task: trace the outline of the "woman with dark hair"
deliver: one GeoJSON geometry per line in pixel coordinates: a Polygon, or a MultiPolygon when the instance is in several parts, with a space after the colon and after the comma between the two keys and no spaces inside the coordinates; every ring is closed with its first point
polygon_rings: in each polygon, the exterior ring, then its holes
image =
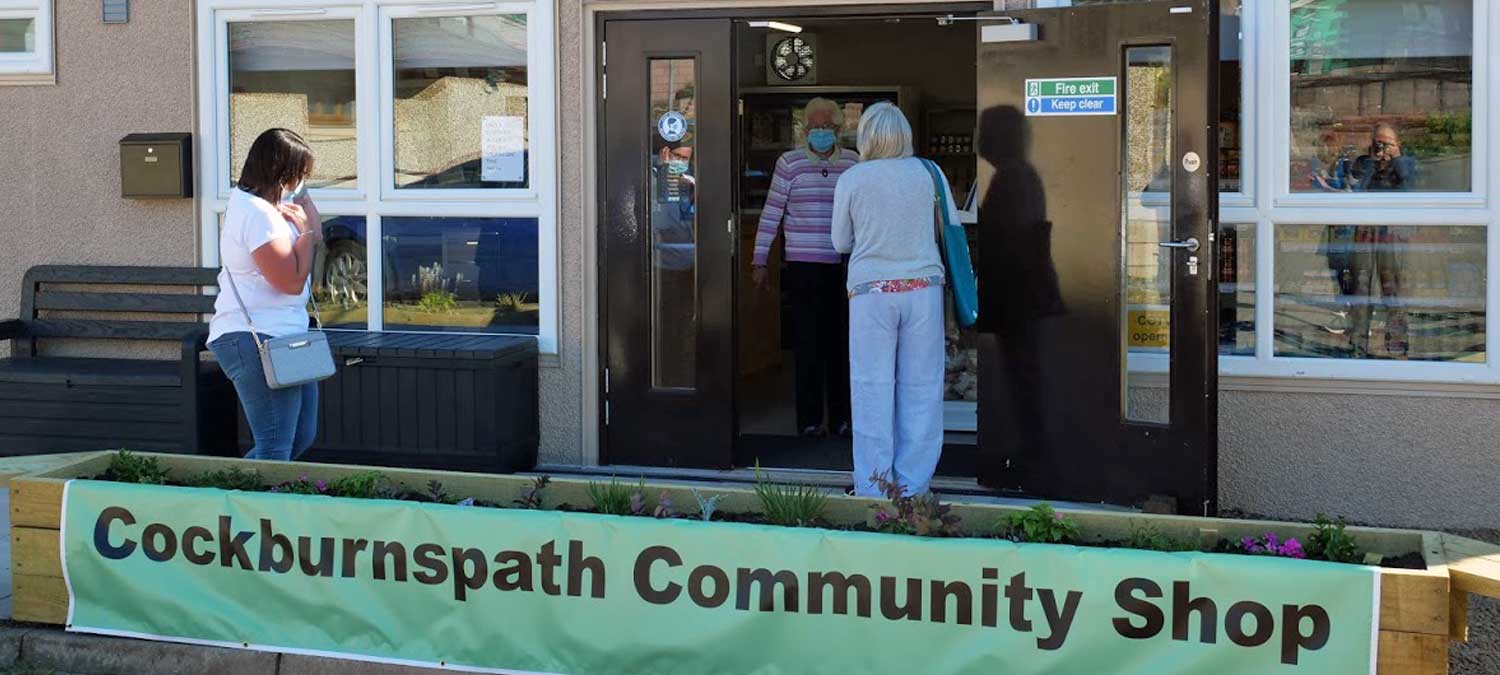
{"type": "Polygon", "coordinates": [[[253,330],[264,340],[305,332],[308,328],[309,277],[322,232],[320,214],[301,186],[312,169],[313,157],[305,141],[297,133],[280,128],[264,131],[252,144],[226,209],[219,242],[221,265],[214,315],[210,323],[209,348],[236,389],[256,443],[247,458],[285,460],[299,456],[309,448],[316,433],[317,383],[273,390],[268,386],[253,330]]]}

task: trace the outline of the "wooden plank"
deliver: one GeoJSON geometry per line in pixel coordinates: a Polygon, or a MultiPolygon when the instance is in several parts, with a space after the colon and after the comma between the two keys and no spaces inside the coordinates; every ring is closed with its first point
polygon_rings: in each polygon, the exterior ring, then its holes
{"type": "Polygon", "coordinates": [[[11,531],[12,547],[12,573],[40,577],[63,577],[63,572],[59,547],[60,537],[60,530],[22,527],[13,527],[11,531]]]}
{"type": "MultiPolygon", "coordinates": [[[[418,442],[423,450],[448,449],[438,443],[440,421],[438,417],[440,408],[446,403],[451,405],[451,401],[444,401],[439,396],[437,382],[437,371],[429,367],[404,369],[403,372],[412,372],[416,382],[416,403],[419,407],[415,416],[418,424],[418,442]]],[[[409,448],[413,446],[402,446],[409,448]]]]}
{"type": "Polygon", "coordinates": [[[29,384],[0,382],[0,404],[8,405],[7,401],[55,401],[71,403],[110,403],[127,400],[137,404],[171,405],[175,406],[180,402],[181,390],[174,387],[152,387],[92,386],[85,388],[61,386],[41,386],[29,384]]]}
{"type": "Polygon", "coordinates": [[[417,394],[417,384],[418,372],[411,368],[399,368],[398,373],[398,384],[397,389],[399,404],[400,430],[399,447],[407,450],[421,447],[420,422],[421,401],[417,394]]]}
{"type": "Polygon", "coordinates": [[[1464,592],[1451,592],[1449,596],[1450,607],[1449,612],[1449,638],[1455,641],[1462,642],[1468,642],[1468,614],[1469,594],[1464,592]]]}
{"type": "Polygon", "coordinates": [[[61,525],[60,520],[63,489],[66,481],[59,479],[24,476],[10,480],[10,511],[12,527],[29,527],[49,529],[59,529],[61,525]]]}
{"type": "Polygon", "coordinates": [[[456,387],[454,380],[454,371],[450,368],[429,369],[435,390],[437,433],[435,437],[427,437],[431,446],[438,448],[445,452],[451,452],[457,449],[455,410],[460,407],[472,406],[473,401],[459,401],[455,399],[456,387]]]}
{"type": "Polygon", "coordinates": [[[29,269],[25,276],[26,283],[97,283],[110,284],[216,286],[218,270],[212,268],[192,267],[40,265],[29,269]]]}
{"type": "Polygon", "coordinates": [[[40,319],[29,322],[29,331],[32,337],[57,337],[114,339],[179,340],[206,329],[206,324],[194,321],[175,322],[171,321],[111,321],[76,319],[40,319]]]}
{"type": "Polygon", "coordinates": [[[1449,585],[1447,576],[1431,571],[1382,569],[1381,577],[1380,627],[1384,630],[1424,634],[1447,635],[1449,630],[1449,585]]]}
{"type": "Polygon", "coordinates": [[[1377,675],[1446,675],[1448,671],[1448,646],[1446,636],[1381,630],[1379,634],[1377,656],[1377,675]]]}
{"type": "Polygon", "coordinates": [[[1443,542],[1446,557],[1450,560],[1457,560],[1471,558],[1483,558],[1500,562],[1500,546],[1481,541],[1448,534],[1443,534],[1443,542]]]}
{"type": "Polygon", "coordinates": [[[182,443],[180,422],[106,421],[75,419],[44,419],[0,417],[0,423],[8,434],[43,437],[96,439],[95,448],[122,447],[130,448],[137,447],[125,443],[118,439],[127,439],[150,442],[150,447],[174,447],[182,443]]]}
{"type": "Polygon", "coordinates": [[[1448,566],[1453,588],[1458,591],[1482,595],[1493,598],[1500,598],[1500,563],[1486,558],[1468,558],[1455,561],[1449,561],[1448,566]]]}
{"type": "Polygon", "coordinates": [[[37,577],[19,574],[12,576],[12,618],[17,621],[46,624],[61,625],[66,624],[69,598],[65,582],[61,577],[37,577]]]}
{"type": "Polygon", "coordinates": [[[474,371],[470,369],[462,369],[455,372],[455,395],[458,403],[455,408],[456,418],[455,424],[457,433],[456,446],[460,451],[472,452],[476,451],[475,431],[475,418],[478,402],[475,398],[474,371]]]}
{"type": "MultiPolygon", "coordinates": [[[[34,475],[73,464],[83,459],[97,455],[96,451],[40,454],[0,458],[0,482],[7,483],[12,479],[21,476],[34,475]]],[[[0,440],[0,450],[9,448],[0,440]]]]}
{"type": "MultiPolygon", "coordinates": [[[[9,417],[36,419],[46,419],[78,421],[162,422],[181,423],[183,415],[179,408],[148,404],[137,404],[132,400],[122,400],[111,403],[92,405],[83,405],[58,401],[8,401],[0,406],[0,420],[9,417]]],[[[9,422],[1,420],[0,428],[9,428],[9,422]]]]}
{"type": "Polygon", "coordinates": [[[211,295],[195,294],[161,294],[114,292],[108,293],[46,291],[35,294],[35,309],[78,311],[105,311],[204,314],[214,314],[215,297],[211,295]]]}

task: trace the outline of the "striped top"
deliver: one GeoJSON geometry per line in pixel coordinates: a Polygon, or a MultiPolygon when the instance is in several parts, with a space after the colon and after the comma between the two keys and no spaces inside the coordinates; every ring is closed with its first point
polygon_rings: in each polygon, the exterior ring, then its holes
{"type": "Polygon", "coordinates": [[[760,218],[753,256],[753,265],[764,266],[779,227],[784,223],[786,260],[795,262],[840,263],[843,257],[834,249],[830,235],[834,192],[839,176],[859,162],[858,152],[842,148],[826,161],[804,148],[785,153],[777,161],[770,190],[760,218]]]}

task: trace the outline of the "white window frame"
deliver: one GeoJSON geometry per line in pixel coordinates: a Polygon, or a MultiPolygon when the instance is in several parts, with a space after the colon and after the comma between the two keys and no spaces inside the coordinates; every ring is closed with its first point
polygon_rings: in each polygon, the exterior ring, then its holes
{"type": "Polygon", "coordinates": [[[1341,225],[1482,226],[1486,228],[1487,310],[1500,304],[1500,206],[1489,197],[1500,193],[1500,175],[1490,169],[1490,157],[1500,157],[1500,135],[1490,133],[1491,77],[1495,46],[1487,36],[1500,28],[1500,12],[1490,11],[1488,0],[1473,0],[1472,187],[1467,193],[1342,194],[1294,193],[1290,191],[1290,0],[1248,0],[1244,4],[1247,52],[1253,42],[1256,59],[1246,53],[1246,80],[1245,109],[1257,112],[1251,142],[1242,142],[1242,161],[1254,169],[1254,188],[1243,202],[1222,194],[1219,223],[1255,225],[1255,299],[1256,351],[1253,356],[1219,356],[1219,374],[1232,377],[1500,385],[1500,336],[1487,326],[1485,363],[1462,363],[1287,357],[1274,356],[1276,227],[1288,225],[1341,225]]]}
{"type": "Polygon", "coordinates": [[[0,0],[0,19],[30,19],[34,21],[34,51],[27,53],[12,53],[0,54],[0,85],[55,85],[54,16],[53,0],[0,0]]]}
{"type": "MultiPolygon", "coordinates": [[[[555,0],[527,2],[460,2],[437,0],[199,0],[197,14],[199,139],[213,139],[199,144],[200,224],[200,256],[204,266],[218,266],[218,219],[226,207],[230,191],[227,26],[229,22],[352,19],[356,22],[357,189],[315,189],[310,192],[325,216],[363,216],[366,220],[366,261],[383,261],[382,217],[535,218],[538,229],[538,348],[542,354],[557,355],[559,322],[557,176],[557,88],[555,0]],[[394,126],[392,121],[390,20],[407,16],[463,16],[520,13],[528,15],[528,86],[529,188],[518,189],[394,190],[394,126]]],[[[368,264],[369,330],[384,330],[384,282],[380,264],[368,264]]]]}

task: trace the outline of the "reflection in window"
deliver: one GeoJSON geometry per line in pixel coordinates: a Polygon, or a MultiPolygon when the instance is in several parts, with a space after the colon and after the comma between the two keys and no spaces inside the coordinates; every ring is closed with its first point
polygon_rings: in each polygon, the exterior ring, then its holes
{"type": "Polygon", "coordinates": [[[323,228],[325,243],[315,264],[312,275],[314,297],[319,305],[324,325],[331,328],[363,329],[368,327],[368,277],[366,237],[366,219],[361,216],[324,217],[323,228]]]}
{"type": "Polygon", "coordinates": [[[357,155],[355,77],[355,22],[351,20],[319,20],[236,23],[228,24],[230,166],[232,179],[237,179],[251,144],[266,129],[278,127],[294,130],[307,140],[316,158],[308,186],[322,188],[356,188],[357,155]]]}
{"type": "Polygon", "coordinates": [[[26,54],[35,52],[35,20],[30,18],[23,19],[0,19],[0,53],[15,54],[26,54]]]}
{"type": "Polygon", "coordinates": [[[1395,2],[1388,0],[1308,0],[1296,3],[1291,11],[1291,190],[1312,192],[1407,191],[1467,191],[1471,189],[1472,57],[1472,0],[1427,0],[1423,2],[1395,2]]]}
{"type": "Polygon", "coordinates": [[[653,387],[688,388],[695,386],[697,333],[698,327],[697,295],[696,142],[696,60],[692,58],[650,60],[649,116],[652,151],[648,159],[650,168],[651,324],[653,387]]]}
{"type": "Polygon", "coordinates": [[[397,19],[393,21],[395,160],[395,185],[400,188],[526,188],[529,183],[527,175],[527,18],[524,14],[397,19]]]}
{"type": "MultiPolygon", "coordinates": [[[[1121,358],[1129,365],[1129,353],[1171,353],[1171,337],[1174,253],[1159,244],[1172,241],[1171,206],[1147,207],[1133,193],[1144,190],[1167,191],[1171,189],[1173,86],[1172,47],[1127,47],[1123,106],[1126,128],[1123,158],[1126,168],[1122,214],[1123,261],[1127,303],[1121,314],[1121,358]]],[[[1170,423],[1170,379],[1155,378],[1135,367],[1126,367],[1125,419],[1164,424],[1170,423]]]]}
{"type": "Polygon", "coordinates": [[[386,327],[400,329],[536,334],[539,328],[538,266],[538,223],[534,218],[473,218],[387,217],[382,219],[384,259],[384,319],[386,327]]]}
{"type": "Polygon", "coordinates": [[[1253,356],[1255,352],[1255,226],[1247,224],[1220,224],[1218,237],[1219,293],[1219,355],[1253,356]]]}
{"type": "Polygon", "coordinates": [[[1219,127],[1219,157],[1218,164],[1220,192],[1240,192],[1242,188],[1241,180],[1243,136],[1242,123],[1242,49],[1243,37],[1241,0],[1220,0],[1220,60],[1218,92],[1220,116],[1219,127]]]}
{"type": "Polygon", "coordinates": [[[1277,356],[1476,362],[1485,362],[1486,231],[1482,226],[1281,225],[1277,227],[1275,348],[1277,356]]]}

